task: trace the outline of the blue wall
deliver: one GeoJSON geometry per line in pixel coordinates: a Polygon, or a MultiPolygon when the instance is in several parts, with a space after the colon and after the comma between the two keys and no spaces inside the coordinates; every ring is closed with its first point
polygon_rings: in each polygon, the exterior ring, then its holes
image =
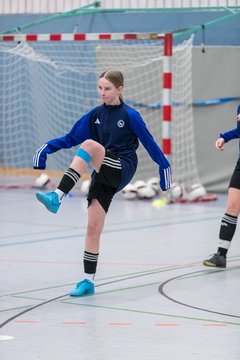
{"type": "MultiPolygon", "coordinates": [[[[59,20],[53,20],[47,23],[25,29],[23,33],[72,33],[75,26],[77,25],[77,33],[96,32],[96,33],[113,32],[165,32],[178,29],[187,28],[196,25],[201,25],[231,14],[227,11],[201,11],[162,12],[115,13],[107,12],[84,15],[80,15],[59,20]]],[[[232,46],[240,46],[240,16],[236,16],[232,19],[216,23],[214,26],[207,27],[205,31],[205,41],[206,45],[232,46]]],[[[0,15],[0,33],[10,29],[50,16],[46,14],[36,14],[34,15],[0,15]]],[[[200,45],[202,42],[202,32],[200,31],[195,36],[194,45],[200,45]]],[[[182,38],[178,40],[178,37],[174,43],[182,42],[182,38]]]]}

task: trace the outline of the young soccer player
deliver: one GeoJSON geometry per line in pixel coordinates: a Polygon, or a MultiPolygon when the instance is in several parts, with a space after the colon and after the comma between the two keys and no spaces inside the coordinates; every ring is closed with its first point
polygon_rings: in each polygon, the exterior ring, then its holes
{"type": "Polygon", "coordinates": [[[91,179],[91,184],[87,198],[88,202],[88,223],[85,241],[85,250],[83,255],[84,271],[83,278],[70,293],[70,296],[80,296],[94,293],[94,278],[96,271],[99,253],[100,238],[104,225],[105,218],[114,195],[129,183],[135,173],[138,163],[136,152],[140,140],[152,159],[159,165],[160,185],[163,191],[170,189],[171,177],[171,169],[170,164],[153,138],[143,120],[138,112],[124,103],[122,93],[124,82],[123,74],[116,70],[108,70],[101,74],[98,81],[98,92],[102,100],[102,104],[89,111],[78,120],[69,133],[62,137],[49,141],[38,149],[33,159],[33,168],[38,169],[45,169],[47,156],[63,148],[69,148],[81,144],[69,168],[64,174],[56,190],[48,193],[37,192],[36,195],[38,200],[45,205],[50,212],[57,213],[61,203],[64,198],[79,180],[90,164],[94,167],[91,179]]]}
{"type": "MultiPolygon", "coordinates": [[[[238,217],[240,212],[240,152],[239,157],[231,178],[228,190],[228,194],[227,205],[220,227],[218,248],[217,252],[210,259],[202,261],[205,266],[225,268],[227,263],[226,259],[227,255],[229,249],[236,229],[238,217]]],[[[221,151],[225,150],[224,149],[224,144],[231,140],[240,138],[240,104],[237,110],[237,127],[220,135],[215,144],[216,148],[221,151]]]]}

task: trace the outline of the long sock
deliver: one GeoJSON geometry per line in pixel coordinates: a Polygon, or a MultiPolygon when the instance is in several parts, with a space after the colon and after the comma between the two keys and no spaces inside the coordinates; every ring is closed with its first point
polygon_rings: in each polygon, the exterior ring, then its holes
{"type": "Polygon", "coordinates": [[[68,194],[72,188],[73,188],[80,178],[80,174],[73,169],[71,168],[69,168],[64,174],[60,182],[56,191],[59,196],[60,201],[62,199],[64,195],[68,194]]]}
{"type": "Polygon", "coordinates": [[[95,254],[90,252],[84,251],[83,259],[84,265],[84,277],[92,281],[93,281],[95,276],[97,265],[99,253],[95,254]]]}
{"type": "Polygon", "coordinates": [[[228,251],[230,247],[233,236],[234,236],[237,224],[238,217],[230,215],[226,213],[225,213],[222,219],[219,235],[218,252],[219,254],[224,256],[225,258],[226,256],[228,251]]]}

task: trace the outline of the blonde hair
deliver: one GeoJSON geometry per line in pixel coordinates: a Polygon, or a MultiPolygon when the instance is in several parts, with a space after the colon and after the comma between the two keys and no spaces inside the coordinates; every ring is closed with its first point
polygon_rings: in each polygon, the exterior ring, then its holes
{"type": "MultiPolygon", "coordinates": [[[[124,78],[123,73],[117,70],[109,69],[111,70],[104,71],[99,77],[99,79],[104,78],[110,82],[117,88],[119,88],[121,85],[123,88],[124,84],[124,78]]],[[[120,95],[120,99],[123,99],[123,97],[121,93],[120,95]]]]}

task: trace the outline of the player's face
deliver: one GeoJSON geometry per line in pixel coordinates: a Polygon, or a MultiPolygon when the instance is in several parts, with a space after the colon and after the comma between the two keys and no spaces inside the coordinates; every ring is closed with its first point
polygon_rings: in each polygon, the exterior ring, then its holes
{"type": "Polygon", "coordinates": [[[111,82],[104,78],[100,78],[98,82],[98,92],[100,96],[102,101],[107,105],[116,105],[120,104],[119,96],[120,96],[122,88],[122,86],[116,88],[111,82]]]}

